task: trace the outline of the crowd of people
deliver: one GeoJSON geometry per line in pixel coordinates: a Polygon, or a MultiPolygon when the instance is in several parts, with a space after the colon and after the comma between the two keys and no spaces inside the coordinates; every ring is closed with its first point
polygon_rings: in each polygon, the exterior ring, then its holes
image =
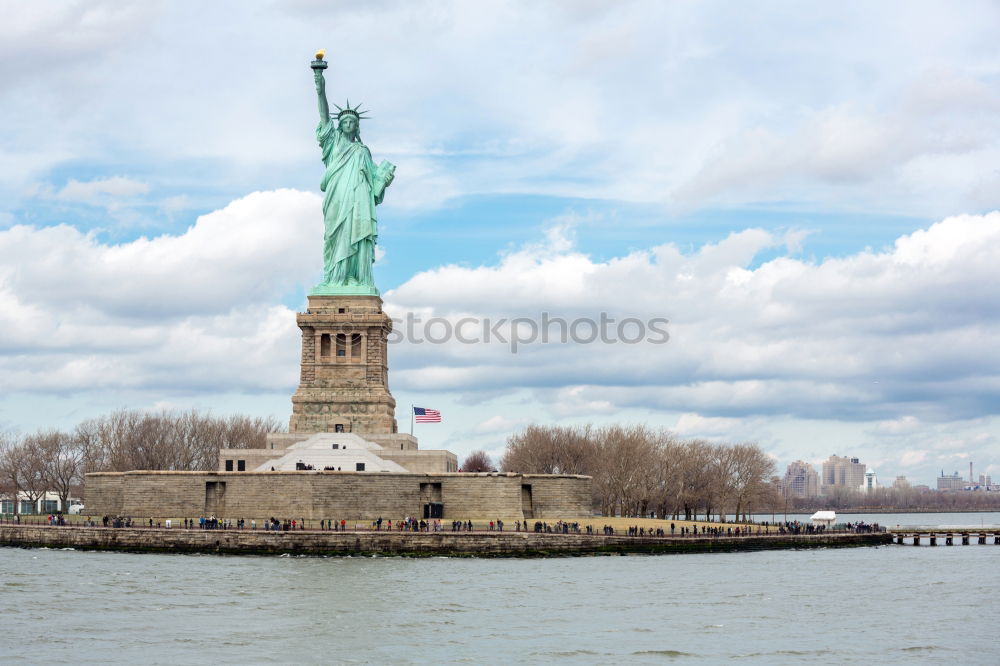
{"type": "Polygon", "coordinates": [[[847,529],[856,533],[877,533],[886,531],[885,527],[881,526],[877,523],[868,523],[861,521],[851,522],[846,524],[847,529]]]}
{"type": "Polygon", "coordinates": [[[384,526],[387,531],[409,532],[438,532],[442,531],[442,524],[440,520],[431,520],[419,519],[407,516],[402,520],[398,520],[394,522],[390,519],[385,521],[380,517],[371,523],[371,529],[378,531],[382,530],[384,526]]]}
{"type": "MultiPolygon", "coordinates": [[[[577,534],[581,533],[580,524],[576,522],[567,522],[560,520],[551,526],[547,522],[537,521],[534,523],[533,530],[536,533],[557,533],[568,534],[572,533],[577,534]]],[[[587,525],[587,534],[593,534],[592,526],[587,525]]]]}
{"type": "MultiPolygon", "coordinates": [[[[734,525],[679,525],[672,521],[668,526],[628,526],[624,533],[631,537],[699,536],[704,537],[740,537],[776,534],[780,535],[821,534],[831,530],[829,527],[796,521],[768,522],[734,525]]],[[[407,517],[397,520],[378,518],[370,522],[348,524],[346,519],[321,519],[308,526],[305,518],[292,518],[280,519],[273,517],[262,520],[259,530],[281,532],[309,530],[334,531],[358,531],[439,532],[443,530],[442,520],[407,517]]],[[[100,521],[100,526],[114,528],[147,527],[151,528],[176,527],[205,530],[258,530],[257,519],[237,519],[202,516],[196,519],[184,518],[180,522],[167,520],[136,520],[131,517],[104,515],[100,521]]],[[[553,534],[577,534],[613,536],[619,533],[611,524],[605,524],[598,530],[592,525],[560,520],[551,524],[545,521],[515,520],[514,531],[553,534]]],[[[451,531],[456,533],[481,531],[504,532],[505,522],[499,518],[477,525],[471,520],[451,520],[451,531]]],[[[31,523],[52,526],[98,526],[98,521],[88,518],[70,523],[63,514],[51,514],[31,523]]],[[[836,526],[835,530],[863,533],[885,532],[886,528],[878,524],[858,521],[836,526]]],[[[21,523],[21,515],[15,515],[6,522],[21,523]]]]}
{"type": "Polygon", "coordinates": [[[121,516],[113,516],[105,515],[102,519],[102,527],[123,528],[129,528],[133,527],[133,521],[131,517],[121,516]]]}

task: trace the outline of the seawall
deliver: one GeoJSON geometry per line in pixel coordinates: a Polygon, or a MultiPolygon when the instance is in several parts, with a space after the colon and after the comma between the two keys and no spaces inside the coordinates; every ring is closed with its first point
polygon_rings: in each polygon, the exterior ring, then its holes
{"type": "Polygon", "coordinates": [[[613,554],[649,554],[692,553],[872,546],[892,543],[892,534],[857,534],[853,533],[749,536],[743,537],[641,537],[521,532],[458,532],[412,533],[377,531],[335,532],[322,531],[204,530],[200,529],[65,527],[2,525],[0,529],[0,546],[70,548],[127,552],[200,553],[262,555],[294,554],[324,556],[370,555],[502,557],[567,556],[613,554]]]}
{"type": "Polygon", "coordinates": [[[486,516],[512,522],[528,518],[533,520],[586,515],[591,512],[592,480],[589,476],[498,473],[448,473],[432,474],[311,470],[276,472],[196,472],[156,471],[102,472],[86,474],[86,513],[97,516],[176,517],[207,516],[257,518],[276,516],[318,521],[323,519],[374,520],[382,516],[417,516],[447,520],[486,516]]]}

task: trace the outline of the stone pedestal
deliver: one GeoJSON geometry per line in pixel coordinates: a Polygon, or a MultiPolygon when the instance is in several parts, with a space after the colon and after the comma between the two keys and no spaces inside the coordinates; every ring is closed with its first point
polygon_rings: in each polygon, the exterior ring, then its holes
{"type": "Polygon", "coordinates": [[[389,391],[387,377],[387,337],[392,327],[391,319],[382,311],[382,301],[379,296],[363,295],[309,295],[307,312],[297,314],[297,323],[302,332],[302,347],[300,385],[292,398],[292,414],[289,426],[290,433],[345,432],[383,434],[398,432],[395,417],[395,401],[389,391]]]}

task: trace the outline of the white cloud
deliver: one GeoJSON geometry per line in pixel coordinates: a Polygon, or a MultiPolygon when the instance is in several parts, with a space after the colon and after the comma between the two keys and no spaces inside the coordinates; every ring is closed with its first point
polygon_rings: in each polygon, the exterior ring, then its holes
{"type": "Polygon", "coordinates": [[[741,419],[714,417],[707,417],[694,413],[685,413],[680,415],[673,429],[678,435],[686,437],[711,437],[722,436],[731,437],[745,428],[741,419]]]}
{"type": "Polygon", "coordinates": [[[927,457],[927,451],[919,451],[909,450],[904,452],[900,459],[900,464],[904,467],[908,467],[916,465],[924,461],[927,457]]]}
{"type": "Polygon", "coordinates": [[[41,228],[18,226],[0,232],[0,364],[7,391],[42,392],[74,392],[114,388],[210,391],[287,389],[295,384],[298,333],[292,312],[278,303],[319,275],[309,267],[318,266],[318,196],[285,190],[252,194],[200,219],[185,232],[111,245],[68,226],[41,228]]]}
{"type": "MultiPolygon", "coordinates": [[[[1000,440],[993,415],[1000,390],[1000,362],[994,346],[1000,330],[993,286],[1000,280],[1000,214],[955,216],[898,239],[892,247],[817,262],[781,256],[759,263],[757,254],[787,245],[787,238],[751,229],[687,252],[666,244],[599,261],[575,249],[566,225],[555,224],[545,240],[502,254],[493,266],[447,266],[421,273],[387,295],[386,311],[402,319],[408,311],[455,322],[459,318],[563,317],[566,321],[612,317],[607,333],[618,336],[617,323],[626,317],[670,319],[667,344],[578,344],[557,342],[558,325],[549,344],[525,343],[512,355],[509,343],[394,344],[391,349],[393,390],[424,396],[449,394],[455,411],[480,410],[481,416],[456,418],[466,443],[496,448],[504,435],[522,425],[511,410],[531,421],[652,420],[684,435],[761,441],[774,455],[814,459],[839,442],[871,451],[868,462],[911,469],[929,464],[932,450],[947,467],[969,456],[987,465],[1000,440]],[[808,422],[823,423],[824,437],[808,434],[808,422]]],[[[241,391],[287,394],[294,388],[300,342],[292,311],[279,303],[318,277],[318,196],[283,189],[252,194],[204,216],[184,232],[112,244],[68,226],[37,228],[20,225],[0,232],[0,369],[7,391],[43,396],[127,391],[150,397],[144,404],[178,395],[232,395],[241,391]]]]}
{"type": "Polygon", "coordinates": [[[61,190],[56,194],[56,198],[66,201],[93,203],[110,198],[126,198],[144,194],[148,192],[150,188],[148,184],[124,177],[117,176],[110,178],[81,182],[71,178],[61,190]]]}
{"type": "Polygon", "coordinates": [[[407,311],[456,320],[471,315],[497,322],[501,318],[555,316],[598,320],[602,311],[614,318],[669,318],[669,344],[525,344],[515,356],[505,344],[403,346],[409,361],[397,378],[447,390],[532,386],[555,408],[573,411],[602,410],[632,406],[695,412],[709,417],[782,412],[811,418],[902,419],[896,426],[881,425],[879,431],[911,429],[918,422],[991,414],[1000,390],[1000,360],[992,343],[1000,333],[1000,312],[993,306],[1000,262],[1000,211],[982,216],[955,216],[898,239],[893,248],[815,262],[782,256],[752,267],[757,252],[782,245],[782,239],[758,230],[748,230],[684,255],[671,244],[600,262],[575,251],[537,244],[502,256],[496,266],[446,266],[420,274],[387,295],[387,310],[400,316],[407,311]]]}
{"type": "Polygon", "coordinates": [[[375,116],[363,129],[377,159],[388,157],[401,165],[389,204],[402,207],[434,207],[457,197],[488,193],[548,194],[655,202],[683,206],[795,200],[842,208],[923,215],[1000,206],[994,184],[1000,155],[1000,97],[995,82],[1000,63],[992,53],[998,18],[990,3],[972,3],[959,12],[935,4],[802,8],[761,11],[759,6],[626,2],[588,8],[479,2],[474,9],[458,1],[428,5],[390,2],[362,8],[320,3],[279,4],[250,13],[228,2],[194,9],[184,3],[123,8],[108,2],[12,5],[1,33],[0,120],[9,133],[0,150],[0,186],[10,192],[64,164],[124,163],[153,172],[147,180],[156,188],[160,178],[200,185],[206,172],[222,187],[267,172],[273,181],[276,165],[299,188],[315,179],[314,111],[306,45],[339,37],[328,72],[331,98],[365,99],[375,116]],[[242,37],[238,48],[217,34],[220,23],[242,37]],[[372,49],[371,34],[385,37],[372,49]]]}
{"type": "Polygon", "coordinates": [[[904,435],[913,433],[918,431],[923,427],[919,420],[912,416],[908,415],[895,419],[880,421],[873,430],[873,432],[882,435],[904,435]]]}
{"type": "MultiPolygon", "coordinates": [[[[320,201],[314,194],[286,190],[249,195],[201,218],[181,235],[165,235],[112,245],[105,244],[94,234],[85,234],[70,226],[36,228],[20,225],[0,233],[0,294],[7,293],[13,307],[27,313],[46,306],[80,310],[95,310],[104,314],[133,319],[170,317],[194,313],[207,313],[245,303],[273,303],[317,273],[320,201]]],[[[7,336],[34,335],[17,326],[2,333],[7,336]]],[[[36,321],[38,326],[49,326],[53,323],[44,318],[36,321]]]]}
{"type": "Polygon", "coordinates": [[[476,434],[485,435],[511,432],[524,424],[522,420],[511,419],[502,415],[495,415],[482,421],[475,426],[474,430],[476,434]]]}
{"type": "MultiPolygon", "coordinates": [[[[328,74],[331,99],[363,99],[376,117],[362,128],[375,157],[400,165],[386,205],[400,209],[428,208],[483,195],[542,195],[650,202],[677,209],[790,201],[812,210],[932,216],[1000,207],[1000,60],[995,54],[997,13],[988,1],[954,8],[928,3],[795,8],[642,2],[515,5],[505,2],[349,5],[301,0],[247,12],[234,5],[95,2],[10,3],[0,28],[0,227],[0,366],[5,385],[38,395],[96,386],[157,393],[173,383],[196,391],[283,390],[293,381],[298,348],[290,309],[275,306],[318,277],[318,197],[295,190],[255,193],[200,218],[187,231],[163,233],[145,215],[176,216],[257,187],[315,189],[320,164],[312,134],[316,115],[308,66],[311,49],[338,35],[328,74]],[[74,204],[104,207],[110,216],[99,224],[144,222],[148,237],[118,244],[69,225],[74,204]],[[222,23],[241,36],[238,45],[217,36],[222,23]]],[[[668,318],[671,341],[664,345],[526,345],[511,356],[508,344],[394,346],[393,382],[401,388],[452,392],[456,405],[487,410],[514,390],[541,419],[665,415],[682,428],[767,434],[762,423],[824,421],[823,447],[836,423],[860,424],[851,436],[878,448],[878,461],[899,461],[901,451],[964,452],[978,458],[997,444],[994,414],[1000,389],[996,298],[998,214],[955,216],[899,239],[894,246],[816,261],[794,258],[809,245],[803,233],[737,228],[728,238],[690,248],[665,243],[599,259],[574,249],[574,231],[592,224],[614,227],[627,221],[583,216],[552,220],[542,241],[505,253],[495,265],[441,267],[420,273],[389,295],[388,308],[431,316],[527,316],[668,318]]]]}
{"type": "Polygon", "coordinates": [[[160,204],[160,206],[169,216],[192,207],[190,198],[185,194],[166,197],[160,204]]]}

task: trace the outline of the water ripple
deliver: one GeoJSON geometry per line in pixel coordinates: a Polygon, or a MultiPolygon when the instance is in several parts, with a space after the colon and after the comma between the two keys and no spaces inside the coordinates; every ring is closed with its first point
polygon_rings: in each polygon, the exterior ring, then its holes
{"type": "Polygon", "coordinates": [[[940,661],[954,652],[970,663],[993,653],[995,627],[1000,625],[998,606],[970,602],[968,581],[993,581],[1000,549],[968,546],[949,549],[887,548],[623,558],[578,558],[557,560],[247,557],[191,555],[143,555],[89,551],[2,549],[4,565],[0,580],[5,635],[19,639],[0,641],[0,663],[92,664],[351,663],[561,663],[578,664],[739,661],[772,664],[901,660],[940,661]]]}

